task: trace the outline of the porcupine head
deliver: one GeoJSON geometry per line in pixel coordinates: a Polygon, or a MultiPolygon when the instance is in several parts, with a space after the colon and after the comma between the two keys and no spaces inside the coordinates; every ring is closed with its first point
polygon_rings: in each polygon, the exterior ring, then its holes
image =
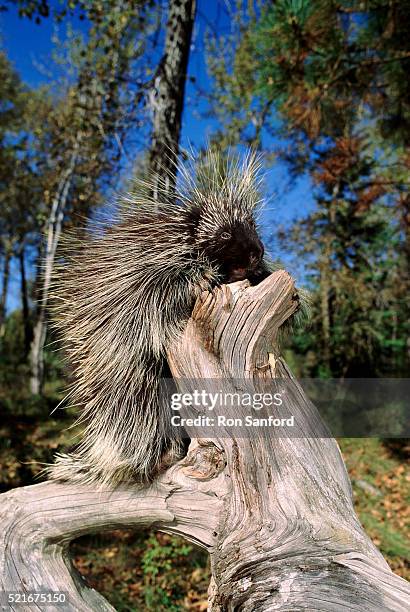
{"type": "Polygon", "coordinates": [[[65,251],[55,275],[53,317],[73,369],[73,382],[67,399],[80,408],[79,420],[85,425],[80,442],[72,453],[59,454],[48,472],[52,478],[83,483],[106,483],[113,485],[123,481],[147,481],[183,453],[183,445],[174,429],[170,429],[170,408],[160,395],[160,380],[166,367],[166,348],[183,330],[199,291],[220,283],[233,282],[247,278],[256,284],[270,273],[263,259],[264,251],[257,232],[254,213],[258,203],[258,173],[260,162],[252,153],[238,161],[209,151],[195,171],[192,165],[184,168],[174,198],[162,193],[154,200],[147,182],[122,201],[116,222],[105,232],[91,235],[80,241],[69,235],[65,240],[65,251]]]}

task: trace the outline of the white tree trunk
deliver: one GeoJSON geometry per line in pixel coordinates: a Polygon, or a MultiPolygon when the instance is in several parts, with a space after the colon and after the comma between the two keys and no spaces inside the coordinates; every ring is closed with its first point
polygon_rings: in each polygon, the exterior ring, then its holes
{"type": "Polygon", "coordinates": [[[33,337],[30,350],[30,391],[34,394],[41,394],[44,370],[44,348],[47,332],[47,310],[49,295],[56,252],[61,235],[63,220],[78,154],[78,140],[77,138],[70,161],[62,176],[56,193],[53,199],[45,231],[46,241],[45,256],[43,266],[42,282],[36,320],[33,331],[33,337]]]}
{"type": "MultiPolygon", "coordinates": [[[[255,427],[247,437],[233,435],[232,430],[219,428],[215,435],[205,438],[197,427],[186,427],[192,440],[187,457],[166,471],[150,487],[125,486],[112,491],[48,482],[11,491],[0,496],[2,531],[0,538],[0,573],[3,591],[61,590],[68,593],[69,601],[64,609],[70,611],[113,610],[97,592],[88,588],[70,563],[67,546],[71,540],[84,534],[106,529],[152,527],[183,536],[208,550],[211,556],[212,577],[208,610],[272,611],[380,611],[403,612],[410,609],[410,588],[407,582],[392,573],[382,556],[362,529],[353,508],[350,483],[336,442],[332,438],[262,436],[255,427]]],[[[278,327],[298,308],[293,281],[286,272],[280,270],[256,287],[248,287],[246,281],[222,287],[198,300],[184,335],[169,351],[170,368],[181,390],[189,391],[193,379],[219,379],[225,393],[236,389],[235,380],[245,381],[247,389],[257,389],[262,379],[289,378],[291,374],[279,354],[276,342],[278,327]]],[[[295,381],[286,401],[302,431],[308,432],[320,423],[319,414],[295,381]]],[[[249,411],[235,406],[235,417],[243,417],[249,411]]],[[[21,610],[40,609],[32,605],[21,610]]]]}

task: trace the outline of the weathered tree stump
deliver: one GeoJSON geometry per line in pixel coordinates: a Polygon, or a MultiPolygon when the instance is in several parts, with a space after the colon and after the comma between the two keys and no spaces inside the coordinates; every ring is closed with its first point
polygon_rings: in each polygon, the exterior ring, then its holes
{"type": "MultiPolygon", "coordinates": [[[[382,556],[362,529],[353,508],[350,483],[336,442],[331,437],[318,438],[313,432],[320,424],[320,417],[295,380],[287,389],[286,404],[304,436],[265,436],[255,427],[246,435],[235,436],[236,429],[219,427],[207,439],[199,426],[185,427],[191,439],[188,455],[165,472],[150,487],[124,486],[112,491],[48,482],[14,490],[0,496],[1,503],[0,568],[3,592],[67,592],[68,602],[46,609],[80,611],[113,609],[102,596],[88,587],[70,562],[69,541],[87,533],[123,528],[153,527],[162,531],[181,535],[208,550],[211,556],[212,576],[209,597],[209,610],[343,611],[348,610],[400,612],[410,609],[410,588],[407,582],[392,573],[382,556]]],[[[222,380],[224,392],[236,391],[238,379],[249,389],[257,390],[262,380],[292,378],[279,354],[276,342],[278,329],[297,309],[297,297],[292,280],[286,272],[278,271],[256,287],[249,287],[246,281],[222,287],[198,300],[184,335],[168,352],[171,371],[182,391],[190,391],[197,380],[222,380]]],[[[41,603],[9,607],[18,610],[42,610],[41,603]]],[[[235,406],[235,416],[245,418],[247,409],[235,406]]]]}

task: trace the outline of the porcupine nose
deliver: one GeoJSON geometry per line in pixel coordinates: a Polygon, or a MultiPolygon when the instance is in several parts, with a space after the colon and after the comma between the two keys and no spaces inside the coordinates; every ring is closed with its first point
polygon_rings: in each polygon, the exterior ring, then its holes
{"type": "Polygon", "coordinates": [[[249,265],[250,269],[256,269],[261,262],[264,254],[264,248],[262,244],[263,243],[260,243],[257,250],[253,251],[251,251],[249,258],[249,265]]]}

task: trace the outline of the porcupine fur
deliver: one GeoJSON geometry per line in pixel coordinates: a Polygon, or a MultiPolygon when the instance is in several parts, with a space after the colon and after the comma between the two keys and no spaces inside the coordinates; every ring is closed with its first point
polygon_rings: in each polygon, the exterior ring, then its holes
{"type": "Polygon", "coordinates": [[[67,237],[64,260],[57,272],[54,290],[54,319],[73,368],[74,381],[68,399],[80,408],[80,421],[85,423],[82,441],[71,454],[59,454],[48,472],[52,478],[84,483],[104,483],[112,485],[128,480],[147,481],[166,465],[166,456],[174,461],[181,453],[182,443],[169,428],[169,407],[160,401],[159,384],[165,367],[167,345],[182,332],[199,293],[221,283],[249,278],[256,283],[270,273],[263,259],[263,247],[257,233],[254,216],[258,206],[259,159],[250,153],[240,162],[231,157],[224,161],[218,154],[208,152],[194,174],[193,163],[183,170],[182,182],[171,201],[165,193],[154,199],[148,195],[150,184],[129,196],[120,210],[118,220],[103,234],[80,241],[67,237]]]}

